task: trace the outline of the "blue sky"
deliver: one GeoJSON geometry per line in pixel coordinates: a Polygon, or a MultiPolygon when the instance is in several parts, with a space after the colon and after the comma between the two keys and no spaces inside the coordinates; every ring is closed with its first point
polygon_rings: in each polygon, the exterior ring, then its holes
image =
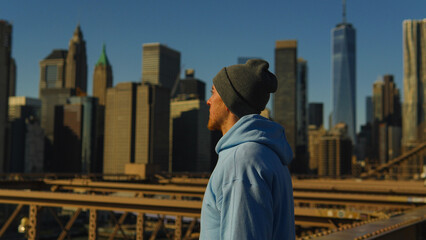
{"type": "MultiPolygon", "coordinates": [[[[13,23],[13,45],[12,54],[17,63],[17,95],[22,96],[38,97],[39,73],[39,61],[46,57],[53,49],[67,49],[69,41],[77,24],[80,23],[86,43],[88,62],[88,90],[92,94],[92,78],[94,66],[100,55],[103,43],[106,43],[107,54],[113,68],[114,82],[141,81],[142,43],[160,42],[181,52],[182,69],[194,68],[196,77],[207,82],[207,88],[211,88],[211,80],[222,67],[235,64],[239,56],[253,56],[262,58],[270,62],[271,70],[274,71],[274,53],[275,41],[279,40],[294,39],[298,40],[298,56],[308,60],[308,79],[309,102],[323,102],[325,106],[324,113],[325,124],[331,109],[331,72],[330,57],[331,29],[342,20],[342,0],[297,0],[265,1],[243,0],[214,1],[200,0],[137,0],[114,1],[110,0],[96,1],[19,0],[15,1],[3,1],[0,10],[0,18],[13,23]]],[[[373,82],[380,76],[392,73],[398,86],[403,93],[402,26],[403,19],[425,19],[426,0],[347,0],[347,21],[353,24],[357,32],[357,125],[365,124],[365,96],[371,95],[373,82]]]]}

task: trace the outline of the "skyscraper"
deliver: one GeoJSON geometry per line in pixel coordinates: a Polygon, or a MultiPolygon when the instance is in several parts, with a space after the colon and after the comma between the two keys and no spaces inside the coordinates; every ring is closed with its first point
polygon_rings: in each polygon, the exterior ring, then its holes
{"type": "Polygon", "coordinates": [[[11,58],[10,66],[9,91],[9,96],[16,96],[16,72],[17,68],[16,63],[14,59],[15,58],[11,58]]]}
{"type": "Polygon", "coordinates": [[[396,157],[400,154],[401,142],[401,108],[399,90],[393,80],[393,75],[385,75],[373,84],[373,93],[372,97],[373,103],[373,116],[374,118],[372,135],[373,155],[371,159],[376,161],[371,161],[371,164],[378,163],[383,164],[396,157]]]}
{"type": "Polygon", "coordinates": [[[149,164],[158,166],[160,170],[165,171],[169,170],[169,140],[170,134],[169,130],[170,122],[170,91],[168,88],[157,85],[152,85],[144,82],[142,85],[138,86],[136,103],[137,108],[136,113],[136,134],[135,139],[136,143],[135,154],[135,163],[142,164],[149,164]]]}
{"type": "Polygon", "coordinates": [[[319,127],[323,125],[323,103],[309,103],[308,111],[309,117],[308,125],[314,125],[317,127],[319,127]]]}
{"type": "Polygon", "coordinates": [[[66,58],[68,51],[60,49],[55,49],[45,58],[39,63],[40,67],[40,75],[39,94],[41,98],[41,90],[48,88],[61,88],[65,87],[65,82],[66,62],[66,58]]]}
{"type": "Polygon", "coordinates": [[[105,116],[105,128],[104,151],[103,173],[111,174],[124,173],[125,163],[135,163],[134,157],[135,141],[136,109],[137,83],[126,82],[128,83],[119,83],[113,88],[107,89],[105,116]]]}
{"type": "Polygon", "coordinates": [[[404,90],[403,121],[403,148],[407,150],[415,147],[418,143],[426,141],[426,59],[426,19],[421,20],[405,20],[403,23],[403,44],[404,66],[404,80],[403,78],[404,90]]]}
{"type": "Polygon", "coordinates": [[[87,65],[86,50],[86,46],[79,24],[78,24],[71,39],[69,43],[69,47],[66,62],[65,88],[72,88],[76,89],[77,95],[79,91],[83,92],[87,92],[87,65]]]}
{"type": "MultiPolygon", "coordinates": [[[[308,72],[307,61],[300,57],[297,62],[297,92],[296,96],[297,100],[297,125],[296,123],[297,129],[297,145],[301,148],[306,148],[308,140],[307,138],[308,126],[308,72]]],[[[306,151],[306,149],[305,149],[301,151],[306,151]]]]}
{"type": "Polygon", "coordinates": [[[372,124],[374,120],[373,113],[373,109],[372,96],[367,96],[366,99],[366,123],[368,123],[372,124]]]}
{"type": "Polygon", "coordinates": [[[318,171],[318,175],[321,176],[339,177],[350,174],[351,172],[352,145],[351,141],[347,135],[347,127],[345,123],[336,124],[332,130],[321,136],[319,142],[318,171]]]}
{"type": "Polygon", "coordinates": [[[7,22],[3,20],[0,20],[0,173],[4,172],[5,163],[5,159],[7,159],[7,150],[6,146],[8,141],[6,141],[7,136],[8,106],[9,91],[10,71],[11,56],[12,42],[12,25],[7,22]]]}
{"type": "Polygon", "coordinates": [[[382,77],[384,78],[375,82],[373,86],[373,112],[374,120],[387,122],[389,124],[397,126],[401,126],[401,114],[400,97],[399,90],[393,80],[393,75],[386,75],[382,77]]]}
{"type": "Polygon", "coordinates": [[[170,125],[171,137],[170,142],[172,147],[171,158],[171,168],[172,172],[209,172],[211,165],[211,133],[207,128],[209,111],[205,99],[205,83],[198,79],[194,78],[194,71],[191,69],[186,71],[186,78],[180,81],[180,87],[178,97],[171,101],[171,109],[170,114],[171,120],[170,125]]]}
{"type": "Polygon", "coordinates": [[[9,97],[9,119],[11,127],[10,145],[10,164],[8,164],[8,171],[12,172],[41,173],[43,170],[44,148],[44,134],[42,129],[40,126],[40,114],[41,102],[39,99],[24,97],[9,97]]]}
{"type": "Polygon", "coordinates": [[[113,83],[112,72],[112,68],[106,55],[105,45],[103,45],[102,51],[101,55],[96,63],[93,78],[93,96],[98,98],[99,100],[99,105],[105,106],[106,91],[108,87],[109,88],[112,87],[113,83]]]}
{"type": "Polygon", "coordinates": [[[180,52],[177,51],[159,43],[149,43],[143,44],[142,71],[142,82],[147,83],[159,85],[170,89],[172,94],[174,94],[176,90],[179,79],[180,69],[180,52]]]}
{"type": "Polygon", "coordinates": [[[104,173],[124,173],[125,165],[132,163],[158,166],[160,170],[167,171],[169,160],[169,140],[170,106],[169,89],[158,85],[143,84],[127,82],[118,84],[113,88],[107,90],[105,118],[104,165],[104,173]]]}
{"type": "Polygon", "coordinates": [[[287,139],[293,151],[294,158],[297,159],[290,166],[291,172],[304,173],[308,172],[307,145],[308,141],[307,136],[307,68],[307,62],[301,58],[297,59],[297,40],[276,41],[275,56],[275,72],[278,82],[278,88],[274,95],[274,101],[273,105],[274,111],[274,120],[283,126],[285,129],[287,139]]]}
{"type": "Polygon", "coordinates": [[[179,88],[177,94],[177,98],[179,98],[179,100],[192,99],[200,99],[205,100],[205,83],[202,81],[194,77],[195,71],[192,69],[187,69],[185,72],[185,79],[181,80],[179,83],[179,88]]]}
{"type": "Polygon", "coordinates": [[[343,12],[343,21],[332,30],[332,97],[333,95],[332,102],[332,126],[342,122],[347,124],[349,137],[350,137],[354,145],[356,141],[356,38],[356,32],[352,25],[346,22],[346,16],[345,5],[344,3],[343,12]]]}
{"type": "Polygon", "coordinates": [[[283,41],[277,41],[275,51],[275,72],[278,82],[278,88],[274,95],[274,101],[273,105],[274,113],[274,120],[285,128],[287,139],[294,153],[296,153],[297,123],[297,49],[297,40],[285,40],[283,41]]]}

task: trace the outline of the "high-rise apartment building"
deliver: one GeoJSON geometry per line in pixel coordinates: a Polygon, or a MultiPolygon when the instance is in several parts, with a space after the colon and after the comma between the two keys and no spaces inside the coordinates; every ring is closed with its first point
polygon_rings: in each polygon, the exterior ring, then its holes
{"type": "Polygon", "coordinates": [[[323,126],[323,103],[309,103],[308,108],[308,116],[309,114],[308,121],[308,125],[313,125],[317,127],[323,126]]]}
{"type": "Polygon", "coordinates": [[[404,87],[403,124],[403,147],[405,151],[415,147],[419,143],[426,141],[426,59],[426,19],[421,20],[405,20],[403,23],[403,35],[404,77],[403,81],[404,87]]]}
{"type": "Polygon", "coordinates": [[[4,173],[5,160],[7,157],[7,143],[6,138],[8,137],[7,130],[8,107],[9,89],[11,61],[12,39],[12,25],[7,22],[3,20],[0,20],[0,173],[4,173]]]}
{"type": "Polygon", "coordinates": [[[332,62],[332,126],[333,126],[339,123],[343,123],[347,124],[349,137],[355,145],[356,139],[356,33],[355,29],[351,24],[346,22],[345,9],[344,7],[343,22],[337,25],[332,31],[332,62]]]}
{"type": "Polygon", "coordinates": [[[99,100],[99,105],[105,106],[105,101],[107,88],[111,88],[113,84],[112,69],[106,54],[105,45],[104,45],[102,49],[102,51],[101,55],[96,63],[93,78],[93,96],[98,98],[99,100]]]}
{"type": "Polygon", "coordinates": [[[164,45],[159,43],[149,43],[143,44],[142,61],[142,82],[165,87],[171,90],[172,92],[176,90],[179,79],[180,71],[180,52],[179,52],[164,45]]]}
{"type": "Polygon", "coordinates": [[[83,38],[82,32],[79,24],[78,24],[70,41],[66,61],[65,87],[77,89],[76,90],[77,93],[82,92],[87,92],[87,65],[86,48],[86,44],[83,38]]]}
{"type": "Polygon", "coordinates": [[[285,40],[283,41],[277,41],[275,51],[275,72],[278,82],[278,88],[274,95],[274,101],[273,105],[274,113],[274,120],[285,128],[287,139],[295,155],[296,151],[297,137],[297,40],[285,40]]]}

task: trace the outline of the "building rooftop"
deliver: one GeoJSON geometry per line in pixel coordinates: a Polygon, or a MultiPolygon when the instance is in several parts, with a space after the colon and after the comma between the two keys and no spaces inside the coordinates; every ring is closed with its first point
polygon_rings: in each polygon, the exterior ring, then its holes
{"type": "Polygon", "coordinates": [[[67,56],[68,51],[63,49],[54,49],[45,59],[45,60],[50,59],[65,59],[67,56]]]}
{"type": "Polygon", "coordinates": [[[96,64],[96,66],[100,65],[109,66],[110,64],[106,54],[105,45],[104,43],[103,45],[102,51],[101,55],[98,60],[96,64]]]}

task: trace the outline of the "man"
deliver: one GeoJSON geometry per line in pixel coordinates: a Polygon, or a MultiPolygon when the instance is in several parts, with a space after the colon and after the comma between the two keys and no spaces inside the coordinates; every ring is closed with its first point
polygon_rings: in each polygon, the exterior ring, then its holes
{"type": "Polygon", "coordinates": [[[259,115],[268,102],[270,93],[275,92],[277,88],[277,79],[268,69],[269,65],[265,60],[251,59],[246,63],[223,68],[213,79],[212,94],[207,103],[210,108],[210,113],[208,125],[209,130],[222,130],[223,136],[216,145],[216,151],[220,157],[207,185],[202,207],[200,239],[254,239],[258,240],[281,239],[295,239],[294,210],[291,179],[287,165],[292,161],[292,152],[285,136],[284,129],[278,124],[259,115]]]}

